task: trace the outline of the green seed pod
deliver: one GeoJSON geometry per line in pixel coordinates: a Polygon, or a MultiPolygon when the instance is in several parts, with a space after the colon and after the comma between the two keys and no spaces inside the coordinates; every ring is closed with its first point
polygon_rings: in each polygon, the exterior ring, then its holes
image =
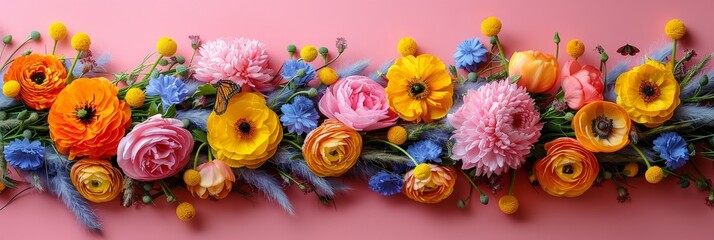
{"type": "Polygon", "coordinates": [[[30,34],[29,38],[34,41],[36,41],[40,39],[41,35],[38,31],[32,31],[30,34]]]}
{"type": "Polygon", "coordinates": [[[12,35],[5,35],[3,38],[3,43],[6,45],[10,44],[11,42],[12,44],[12,35]]]}

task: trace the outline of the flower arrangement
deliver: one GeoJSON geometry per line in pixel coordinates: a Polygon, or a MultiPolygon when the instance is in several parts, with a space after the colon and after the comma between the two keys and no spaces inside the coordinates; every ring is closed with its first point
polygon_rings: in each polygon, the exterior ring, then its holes
{"type": "MultiPolygon", "coordinates": [[[[339,70],[332,67],[349,46],[344,38],[337,38],[334,53],[326,47],[288,45],[289,57],[278,70],[270,68],[270,57],[262,41],[244,38],[219,38],[205,43],[197,36],[189,36],[193,53],[189,60],[176,54],[179,45],[170,37],[159,38],[155,51],[130,71],[108,74],[102,69],[107,57],[93,57],[89,34],[79,32],[71,37],[74,59],[55,53],[57,42],[67,37],[67,27],[59,21],[51,24],[48,32],[54,43],[51,54],[24,53],[14,56],[27,42],[40,40],[40,32],[32,32],[5,61],[0,109],[0,191],[24,181],[33,189],[57,195],[87,228],[98,231],[102,228],[89,203],[120,201],[124,207],[164,200],[175,204],[177,217],[186,222],[199,215],[191,202],[232,197],[232,192],[251,194],[257,190],[291,214],[295,212],[284,191],[293,185],[327,204],[348,187],[336,180],[342,177],[363,177],[371,190],[387,197],[401,193],[416,202],[436,204],[452,196],[458,179],[464,178],[479,195],[480,204],[489,204],[489,198],[479,187],[486,186],[497,194],[504,179],[510,179],[510,189],[498,199],[498,208],[506,214],[516,214],[521,203],[513,193],[516,171],[527,171],[530,183],[555,197],[578,197],[591,187],[610,180],[618,186],[618,202],[630,200],[625,181],[642,176],[652,184],[674,177],[683,189],[692,183],[707,195],[704,203],[714,206],[714,188],[691,158],[714,158],[714,109],[710,102],[714,97],[714,75],[703,70],[712,55],[695,64],[689,64],[696,52],[688,50],[678,59],[677,41],[686,35],[685,24],[676,19],[666,23],[665,32],[673,43],[645,57],[641,65],[618,64],[608,70],[608,51],[596,46],[600,59],[599,68],[578,61],[587,48],[584,42],[575,38],[565,45],[569,60],[559,62],[560,35],[554,34],[555,54],[532,50],[516,51],[508,58],[498,35],[504,26],[497,17],[489,17],[480,24],[488,43],[477,38],[467,39],[456,47],[453,66],[434,55],[419,52],[416,40],[406,36],[397,43],[398,57],[368,77],[363,73],[368,63],[363,61],[339,70]],[[181,200],[172,192],[182,189],[193,197],[181,200]]],[[[472,192],[457,203],[460,208],[468,207],[472,192]]],[[[13,41],[9,35],[2,39],[5,47],[13,41]]]]}

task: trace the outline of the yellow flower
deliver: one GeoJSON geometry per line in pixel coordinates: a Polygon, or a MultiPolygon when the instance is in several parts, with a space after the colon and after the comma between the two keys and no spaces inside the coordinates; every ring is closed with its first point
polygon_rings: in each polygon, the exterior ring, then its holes
{"type": "Polygon", "coordinates": [[[362,149],[362,137],[357,131],[338,121],[333,119],[329,119],[324,121],[322,125],[310,132],[306,137],[303,146],[303,156],[308,167],[316,175],[321,177],[332,176],[338,176],[348,171],[357,162],[362,149]]]}
{"type": "Polygon", "coordinates": [[[197,170],[193,169],[189,169],[185,171],[183,175],[183,179],[185,184],[190,187],[197,186],[201,181],[201,176],[199,172],[197,170]]]}
{"type": "Polygon", "coordinates": [[[91,41],[90,36],[83,32],[79,32],[75,34],[74,34],[71,40],[71,46],[77,51],[85,51],[89,49],[91,44],[91,41]]]}
{"type": "Polygon", "coordinates": [[[125,100],[128,105],[132,107],[139,107],[143,105],[145,101],[145,92],[138,88],[132,88],[127,91],[127,92],[125,96],[125,100]]]}
{"type": "Polygon", "coordinates": [[[196,211],[192,204],[191,204],[187,202],[182,202],[177,206],[176,210],[176,214],[179,219],[183,221],[188,221],[195,217],[196,213],[196,211]]]}
{"type": "Polygon", "coordinates": [[[14,98],[20,93],[21,87],[20,83],[17,81],[7,81],[3,86],[2,90],[4,95],[9,98],[14,98]]]}
{"type": "Polygon", "coordinates": [[[628,177],[633,177],[638,174],[639,166],[637,163],[632,162],[627,164],[624,167],[623,174],[628,177]]]}
{"type": "Polygon", "coordinates": [[[502,25],[501,21],[498,18],[491,16],[482,21],[481,26],[481,30],[484,35],[491,37],[495,36],[500,32],[502,25]]]}
{"type": "Polygon", "coordinates": [[[632,124],[624,108],[611,102],[603,101],[596,101],[586,105],[578,111],[572,119],[571,126],[575,133],[577,140],[588,150],[594,152],[614,152],[619,150],[626,146],[629,142],[629,135],[632,124]]]}
{"type": "Polygon", "coordinates": [[[300,52],[300,57],[306,62],[310,62],[314,61],[317,57],[318,56],[318,52],[316,48],[315,47],[311,45],[307,45],[302,48],[300,52]]]}
{"type": "Polygon", "coordinates": [[[645,178],[647,182],[654,184],[661,182],[663,180],[664,176],[663,170],[658,166],[651,166],[653,167],[649,167],[645,173],[645,178]]]}
{"type": "Polygon", "coordinates": [[[453,97],[454,86],[443,62],[438,58],[433,55],[423,54],[416,57],[412,55],[398,58],[395,62],[389,69],[387,73],[388,84],[385,89],[389,106],[395,112],[404,120],[420,122],[421,121],[430,122],[442,118],[447,114],[453,103],[452,95],[453,97]]]}
{"type": "Polygon", "coordinates": [[[417,165],[414,170],[414,177],[419,180],[424,180],[428,178],[431,174],[431,169],[429,165],[430,164],[422,163],[418,165],[417,165]]]}
{"type": "Polygon", "coordinates": [[[0,193],[4,191],[6,188],[5,184],[1,182],[0,183],[0,193]]]}
{"type": "Polygon", "coordinates": [[[642,124],[650,128],[657,127],[672,117],[674,110],[680,105],[680,88],[678,83],[673,74],[671,62],[666,65],[653,60],[647,59],[645,64],[635,67],[631,70],[622,74],[617,78],[615,86],[615,91],[617,95],[617,104],[622,106],[627,112],[632,120],[642,124]]]}
{"type": "Polygon", "coordinates": [[[66,26],[61,22],[56,21],[52,23],[49,27],[48,31],[50,36],[53,40],[58,41],[62,40],[66,38],[67,32],[66,26]]]}
{"type": "Polygon", "coordinates": [[[519,202],[517,198],[515,196],[511,195],[504,195],[499,199],[498,204],[499,208],[503,213],[511,215],[517,212],[519,206],[519,202]]]}
{"type": "Polygon", "coordinates": [[[413,39],[409,37],[404,37],[399,40],[397,48],[398,51],[401,56],[406,56],[413,55],[416,53],[417,49],[417,44],[414,39],[413,39]]]}
{"type": "Polygon", "coordinates": [[[665,34],[673,40],[677,40],[680,39],[685,35],[686,31],[686,27],[682,21],[678,19],[672,19],[666,23],[665,28],[665,34]]]}
{"type": "Polygon", "coordinates": [[[572,57],[576,59],[583,55],[585,49],[585,45],[584,44],[581,40],[577,39],[574,39],[569,41],[566,47],[566,50],[568,54],[572,57]]]}
{"type": "Polygon", "coordinates": [[[279,121],[277,114],[267,107],[265,99],[256,93],[247,92],[238,94],[231,99],[225,113],[219,116],[213,111],[207,119],[208,140],[216,159],[221,159],[229,166],[235,168],[244,166],[252,169],[260,167],[266,160],[274,155],[282,138],[283,129],[279,121]]]}
{"type": "Polygon", "coordinates": [[[334,83],[338,80],[339,77],[337,72],[333,69],[329,67],[324,67],[323,69],[318,72],[318,77],[321,83],[326,85],[330,85],[334,83]]]}
{"type": "Polygon", "coordinates": [[[388,130],[387,135],[387,140],[392,143],[398,145],[400,145],[406,142],[408,135],[408,134],[405,128],[401,126],[393,126],[388,130]]]}
{"type": "Polygon", "coordinates": [[[96,203],[100,203],[110,201],[116,198],[121,193],[123,185],[123,178],[121,173],[118,169],[114,168],[110,162],[106,160],[90,159],[83,159],[76,162],[73,166],[70,172],[70,178],[74,186],[83,197],[88,200],[96,203]]]}
{"type": "Polygon", "coordinates": [[[177,49],[177,44],[172,38],[166,37],[161,37],[157,42],[157,52],[162,56],[168,57],[172,56],[176,53],[177,49]]]}

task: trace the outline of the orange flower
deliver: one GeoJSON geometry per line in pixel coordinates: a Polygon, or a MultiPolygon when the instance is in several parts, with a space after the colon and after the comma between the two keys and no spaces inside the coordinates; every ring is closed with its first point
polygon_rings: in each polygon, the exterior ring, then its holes
{"type": "Polygon", "coordinates": [[[332,176],[338,176],[348,171],[357,161],[362,149],[362,140],[361,136],[358,132],[336,120],[332,119],[324,120],[322,125],[310,132],[306,137],[303,147],[303,155],[308,166],[312,172],[321,177],[332,176]]]}
{"type": "Polygon", "coordinates": [[[548,92],[555,87],[558,77],[558,61],[551,55],[536,51],[524,51],[522,52],[514,52],[510,60],[508,68],[509,77],[515,77],[516,75],[520,75],[517,85],[526,87],[527,91],[533,93],[544,93],[548,92]]]}
{"type": "Polygon", "coordinates": [[[95,158],[109,158],[116,155],[118,145],[131,123],[131,113],[128,105],[117,98],[118,88],[105,78],[81,78],[75,80],[58,95],[55,103],[49,111],[48,119],[50,135],[60,153],[69,155],[70,160],[84,156],[95,158]]]}
{"type": "Polygon", "coordinates": [[[415,201],[423,203],[438,203],[450,196],[453,191],[456,180],[456,173],[452,170],[448,168],[433,164],[428,164],[431,169],[431,174],[426,178],[422,180],[419,179],[414,176],[414,169],[406,173],[403,190],[403,194],[415,201]]]}
{"type": "Polygon", "coordinates": [[[227,197],[232,188],[232,186],[236,179],[230,167],[220,160],[215,160],[201,164],[197,169],[200,174],[200,184],[193,186],[188,186],[188,189],[192,196],[197,196],[205,200],[208,196],[212,196],[218,199],[222,199],[227,197]]]}
{"type": "Polygon", "coordinates": [[[629,135],[631,128],[631,122],[627,112],[623,107],[612,102],[600,101],[596,101],[586,105],[577,112],[573,118],[571,124],[572,128],[575,132],[577,140],[588,150],[594,152],[604,152],[608,153],[617,151],[621,149],[629,143],[629,135]]]}
{"type": "Polygon", "coordinates": [[[546,157],[537,161],[534,166],[534,173],[539,183],[543,190],[553,196],[576,197],[584,193],[592,184],[595,180],[599,172],[599,166],[596,158],[593,153],[584,148],[578,141],[572,138],[561,137],[545,144],[545,148],[547,152],[546,157]]]}
{"type": "Polygon", "coordinates": [[[116,198],[122,190],[123,186],[123,178],[121,173],[118,169],[114,168],[110,162],[106,160],[90,159],[83,159],[76,162],[73,166],[70,173],[70,178],[73,184],[81,195],[86,199],[93,202],[98,203],[110,201],[116,198]]]}
{"type": "Polygon", "coordinates": [[[16,98],[21,99],[28,107],[38,110],[43,110],[49,108],[65,86],[66,71],[62,63],[54,56],[50,55],[30,54],[32,55],[18,57],[13,61],[4,77],[4,82],[13,81],[18,81],[22,88],[16,98]]]}

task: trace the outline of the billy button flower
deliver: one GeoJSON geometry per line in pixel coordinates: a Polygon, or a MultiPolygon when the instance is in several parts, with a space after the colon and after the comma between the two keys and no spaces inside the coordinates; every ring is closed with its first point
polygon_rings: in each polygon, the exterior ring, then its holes
{"type": "Polygon", "coordinates": [[[508,61],[504,54],[502,46],[499,39],[497,35],[500,31],[502,27],[501,21],[497,17],[491,16],[484,19],[481,23],[481,32],[485,35],[492,38],[493,42],[495,42],[499,52],[499,54],[505,63],[506,70],[508,68],[508,61]]]}
{"type": "Polygon", "coordinates": [[[195,217],[196,215],[196,211],[194,207],[191,203],[185,202],[181,202],[176,208],[176,214],[179,219],[183,221],[189,221],[195,217]]]}
{"type": "Polygon", "coordinates": [[[193,169],[189,169],[185,171],[183,175],[183,179],[185,184],[190,187],[197,186],[201,181],[201,176],[199,172],[197,170],[193,169]]]}
{"type": "Polygon", "coordinates": [[[576,60],[581,56],[583,55],[585,49],[585,45],[584,44],[581,40],[577,39],[574,39],[569,41],[566,47],[566,50],[568,54],[569,55],[576,60]]]}
{"type": "Polygon", "coordinates": [[[134,108],[139,107],[143,105],[145,101],[145,92],[139,88],[132,88],[127,91],[127,92],[125,96],[125,100],[126,102],[129,106],[134,108]]]}
{"type": "Polygon", "coordinates": [[[52,51],[52,55],[56,54],[55,53],[56,47],[58,42],[65,39],[67,35],[67,29],[65,25],[61,22],[57,21],[49,25],[48,32],[50,36],[54,41],[52,51]]]}
{"type": "Polygon", "coordinates": [[[404,57],[404,56],[415,55],[417,50],[417,44],[415,40],[413,38],[409,37],[404,37],[400,39],[398,43],[397,50],[400,55],[404,57]]]}
{"type": "Polygon", "coordinates": [[[166,37],[161,37],[156,44],[156,48],[159,55],[155,62],[149,70],[149,71],[142,80],[148,80],[151,76],[156,67],[163,58],[164,57],[171,57],[176,53],[177,49],[177,44],[172,38],[166,37]]]}
{"type": "Polygon", "coordinates": [[[328,86],[334,83],[338,80],[339,77],[337,72],[333,69],[329,67],[324,67],[323,69],[318,72],[318,78],[322,84],[328,85],[328,86]]]}
{"type": "Polygon", "coordinates": [[[91,38],[87,34],[83,32],[79,32],[74,35],[71,40],[71,44],[72,48],[76,50],[77,53],[69,70],[66,77],[65,81],[67,85],[71,83],[74,80],[73,71],[76,65],[76,64],[80,57],[82,52],[89,50],[91,43],[91,38]]]}
{"type": "Polygon", "coordinates": [[[3,93],[6,97],[10,98],[14,98],[20,93],[21,87],[20,83],[17,81],[7,81],[9,82],[5,82],[2,88],[3,93]]]}
{"type": "Polygon", "coordinates": [[[387,135],[387,140],[392,143],[398,145],[404,144],[406,141],[408,137],[408,135],[407,131],[404,127],[400,126],[393,126],[388,130],[387,135]]]}
{"type": "Polygon", "coordinates": [[[676,61],[677,44],[679,39],[681,39],[686,33],[686,27],[682,21],[678,19],[671,19],[666,23],[665,28],[665,33],[669,38],[673,40],[673,45],[672,56],[671,61],[676,61]]]}
{"type": "Polygon", "coordinates": [[[317,57],[318,56],[318,52],[316,48],[315,47],[311,45],[307,45],[302,48],[300,52],[300,57],[306,62],[310,62],[314,61],[317,57]]]}

